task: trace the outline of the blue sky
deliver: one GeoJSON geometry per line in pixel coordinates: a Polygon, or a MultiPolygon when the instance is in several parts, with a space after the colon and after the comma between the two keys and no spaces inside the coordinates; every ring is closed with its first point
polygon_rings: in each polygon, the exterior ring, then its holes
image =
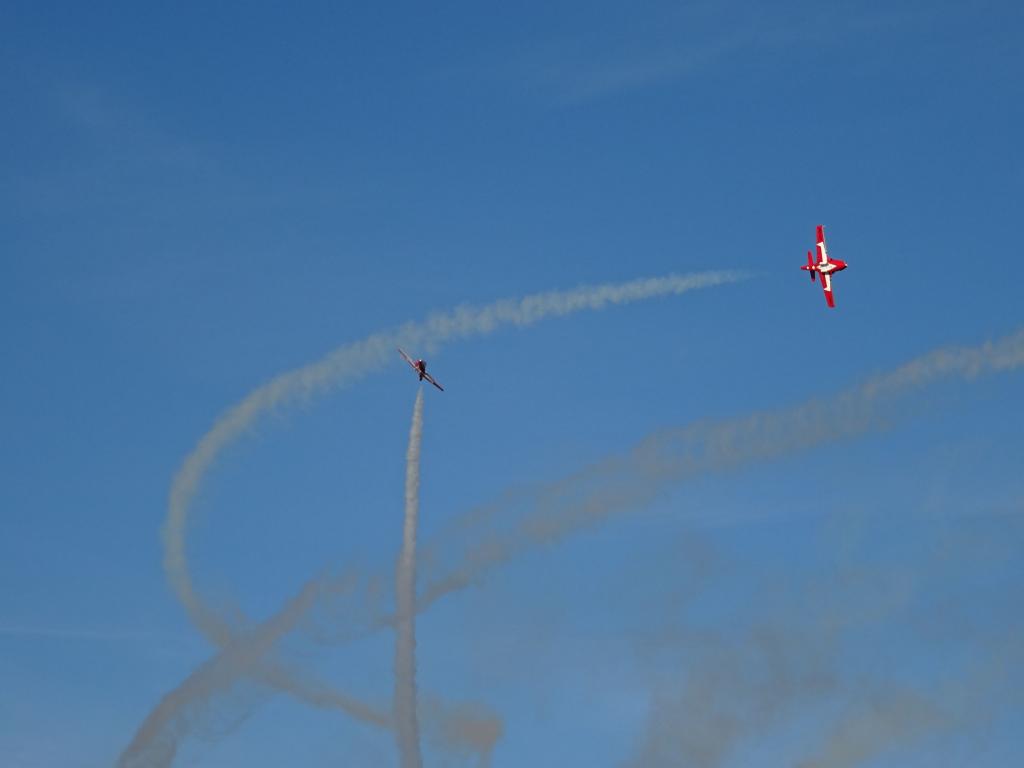
{"type": "MultiPolygon", "coordinates": [[[[654,431],[776,412],[831,395],[937,348],[1003,338],[1024,325],[1012,274],[1024,187],[1023,10],[1015,3],[552,3],[530,8],[460,2],[429,9],[413,4],[51,4],[7,3],[0,11],[0,267],[0,425],[0,759],[9,766],[112,766],[157,702],[215,654],[167,587],[159,534],[174,472],[218,416],[262,383],[371,333],[462,304],[663,274],[739,268],[752,274],[745,282],[558,319],[448,345],[428,361],[447,392],[426,392],[420,529],[447,556],[446,524],[513,489],[535,489],[630,448],[654,431]],[[851,265],[837,280],[834,312],[798,269],[819,222],[827,225],[831,252],[851,265]]],[[[433,711],[454,707],[502,726],[492,765],[1002,766],[1020,761],[1023,529],[1021,372],[947,378],[898,396],[886,408],[886,427],[666,485],[651,503],[519,555],[426,610],[418,622],[420,689],[433,711]]],[[[390,574],[400,540],[405,448],[416,383],[396,355],[394,365],[341,391],[272,413],[221,455],[197,497],[187,546],[196,585],[220,609],[269,618],[309,579],[342,572],[390,574]]],[[[220,691],[181,735],[178,765],[397,765],[393,736],[248,681],[220,691]]],[[[394,635],[385,631],[342,645],[301,626],[274,650],[303,676],[388,707],[394,635]]],[[[425,745],[426,765],[477,764],[451,740],[425,745]]]]}

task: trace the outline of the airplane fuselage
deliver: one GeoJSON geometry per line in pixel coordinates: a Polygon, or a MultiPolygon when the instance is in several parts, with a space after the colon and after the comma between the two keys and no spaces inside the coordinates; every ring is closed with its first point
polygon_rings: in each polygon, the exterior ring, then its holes
{"type": "Polygon", "coordinates": [[[830,260],[827,253],[827,249],[824,240],[823,228],[819,226],[818,233],[818,241],[816,247],[818,251],[819,259],[818,264],[812,265],[815,270],[824,275],[844,270],[847,266],[844,261],[836,259],[830,260]]]}
{"type": "Polygon", "coordinates": [[[829,274],[844,270],[847,266],[845,262],[840,260],[833,260],[823,264],[811,265],[805,265],[801,268],[810,271],[818,272],[822,274],[829,274]]]}

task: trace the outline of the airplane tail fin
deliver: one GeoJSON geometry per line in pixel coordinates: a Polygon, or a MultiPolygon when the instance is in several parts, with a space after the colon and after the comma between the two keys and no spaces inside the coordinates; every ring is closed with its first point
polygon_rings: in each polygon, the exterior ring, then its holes
{"type": "Polygon", "coordinates": [[[810,275],[811,282],[815,282],[815,276],[814,265],[811,251],[808,251],[807,257],[808,259],[808,264],[810,275]]]}

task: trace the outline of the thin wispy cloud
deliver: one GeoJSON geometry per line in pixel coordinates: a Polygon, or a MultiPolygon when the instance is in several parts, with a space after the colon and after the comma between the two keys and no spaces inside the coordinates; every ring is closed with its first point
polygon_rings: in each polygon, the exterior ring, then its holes
{"type": "Polygon", "coordinates": [[[534,77],[554,88],[556,99],[568,105],[587,103],[604,97],[681,79],[700,72],[732,53],[741,50],[753,41],[753,30],[739,29],[715,39],[703,40],[695,44],[628,51],[603,56],[598,52],[581,53],[571,58],[560,58],[564,53],[553,56],[550,60],[534,62],[534,77]]]}
{"type": "Polygon", "coordinates": [[[756,64],[761,58],[802,45],[821,49],[866,32],[874,34],[901,27],[916,18],[912,12],[888,10],[867,11],[846,6],[810,6],[801,13],[786,15],[781,11],[758,4],[728,3],[674,9],[662,16],[662,24],[631,34],[613,28],[606,36],[582,40],[571,38],[553,39],[524,55],[515,66],[521,78],[535,91],[551,94],[556,101],[570,106],[690,78],[733,63],[756,64]]]}

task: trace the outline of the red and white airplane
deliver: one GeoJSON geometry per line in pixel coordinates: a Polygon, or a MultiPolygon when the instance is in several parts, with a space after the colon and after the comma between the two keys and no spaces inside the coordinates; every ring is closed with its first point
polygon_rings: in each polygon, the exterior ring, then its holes
{"type": "Polygon", "coordinates": [[[831,280],[831,275],[847,268],[846,262],[836,259],[830,259],[826,249],[824,230],[823,225],[818,225],[816,231],[816,240],[817,260],[812,259],[812,252],[808,250],[807,259],[807,265],[801,266],[802,270],[809,271],[812,283],[815,279],[815,272],[820,274],[826,302],[830,308],[835,308],[831,280]]]}
{"type": "Polygon", "coordinates": [[[400,348],[397,349],[403,358],[417,373],[420,381],[426,380],[442,391],[444,391],[443,387],[426,371],[426,362],[422,359],[414,360],[400,348]]]}

